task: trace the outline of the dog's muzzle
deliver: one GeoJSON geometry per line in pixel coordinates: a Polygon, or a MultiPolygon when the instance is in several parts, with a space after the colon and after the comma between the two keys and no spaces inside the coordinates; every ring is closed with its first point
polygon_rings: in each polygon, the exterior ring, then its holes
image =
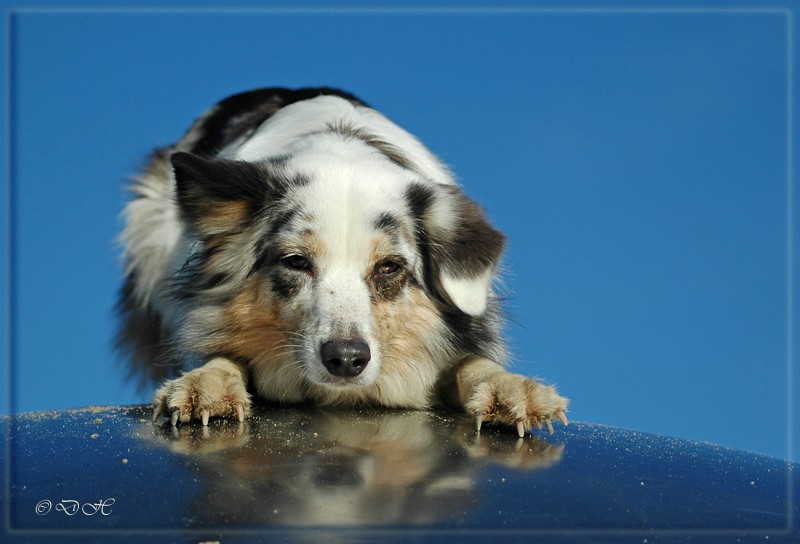
{"type": "Polygon", "coordinates": [[[365,369],[371,358],[370,348],[366,343],[361,340],[356,340],[349,339],[345,340],[333,340],[323,343],[321,349],[321,357],[323,364],[331,375],[339,377],[354,377],[359,375],[365,369]]]}

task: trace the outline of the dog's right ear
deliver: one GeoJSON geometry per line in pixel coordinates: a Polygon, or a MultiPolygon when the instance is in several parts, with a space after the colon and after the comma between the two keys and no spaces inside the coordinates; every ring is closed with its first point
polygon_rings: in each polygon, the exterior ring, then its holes
{"type": "Polygon", "coordinates": [[[265,172],[258,166],[247,162],[222,159],[208,159],[191,153],[177,152],[170,156],[176,183],[176,197],[181,216],[187,226],[195,231],[200,237],[205,238],[238,230],[253,217],[256,212],[264,203],[269,194],[270,182],[265,172]]]}
{"type": "Polygon", "coordinates": [[[465,314],[477,317],[486,311],[491,295],[491,287],[504,247],[504,236],[489,223],[480,207],[455,186],[415,184],[409,187],[406,197],[412,215],[418,222],[418,235],[429,261],[428,282],[441,298],[465,314]]]}

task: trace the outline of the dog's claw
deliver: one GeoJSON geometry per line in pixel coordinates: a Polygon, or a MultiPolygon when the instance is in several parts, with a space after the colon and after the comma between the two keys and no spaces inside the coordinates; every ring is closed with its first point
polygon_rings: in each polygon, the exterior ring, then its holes
{"type": "Polygon", "coordinates": [[[152,422],[155,423],[160,415],[162,411],[162,410],[161,406],[155,406],[152,418],[152,422]]]}
{"type": "Polygon", "coordinates": [[[178,421],[180,413],[177,409],[172,413],[171,422],[172,426],[176,428],[178,421]]]}
{"type": "Polygon", "coordinates": [[[201,415],[203,427],[208,425],[210,415],[208,410],[203,410],[201,415]]]}
{"type": "Polygon", "coordinates": [[[559,411],[557,414],[557,418],[566,426],[569,425],[569,421],[563,411],[559,411]]]}
{"type": "Polygon", "coordinates": [[[550,420],[546,420],[546,424],[549,434],[554,434],[554,429],[552,424],[550,420]]]}
{"type": "Polygon", "coordinates": [[[516,425],[517,431],[520,438],[524,437],[525,432],[524,425],[522,420],[517,420],[516,425]]]}
{"type": "Polygon", "coordinates": [[[483,421],[483,417],[482,415],[478,415],[476,421],[476,429],[479,433],[480,432],[482,425],[483,421]]]}
{"type": "Polygon", "coordinates": [[[239,422],[243,422],[244,420],[244,411],[243,406],[239,404],[240,405],[236,405],[236,409],[237,415],[239,422]]]}

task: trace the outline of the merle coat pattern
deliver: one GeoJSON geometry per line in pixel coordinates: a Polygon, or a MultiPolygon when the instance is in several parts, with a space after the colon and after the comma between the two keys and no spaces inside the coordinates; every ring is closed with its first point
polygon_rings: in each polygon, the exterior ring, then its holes
{"type": "Polygon", "coordinates": [[[176,144],[155,151],[133,187],[135,195],[126,207],[123,239],[126,276],[119,304],[122,321],[118,341],[137,372],[163,382],[154,395],[154,419],[165,413],[174,424],[218,416],[244,418],[249,413],[253,395],[276,402],[311,402],[323,405],[367,405],[424,409],[444,403],[462,408],[480,424],[487,421],[516,427],[521,437],[525,429],[566,420],[567,402],[552,387],[507,371],[498,300],[492,289],[505,237],[491,226],[480,207],[463,193],[446,167],[414,137],[349,93],[327,88],[291,90],[272,87],[228,97],[203,114],[176,144]]]}

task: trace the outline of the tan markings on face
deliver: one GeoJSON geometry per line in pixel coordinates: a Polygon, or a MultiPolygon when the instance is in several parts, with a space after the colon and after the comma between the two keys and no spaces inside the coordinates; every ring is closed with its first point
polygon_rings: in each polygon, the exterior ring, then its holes
{"type": "Polygon", "coordinates": [[[313,229],[304,229],[300,234],[302,241],[302,248],[313,258],[321,255],[325,252],[325,247],[321,238],[313,229]]]}
{"type": "Polygon", "coordinates": [[[227,306],[224,313],[225,337],[216,347],[219,352],[233,355],[248,361],[256,389],[262,398],[283,402],[301,402],[304,397],[303,388],[306,381],[294,350],[299,347],[299,335],[292,332],[297,330],[296,325],[305,318],[303,311],[287,312],[294,316],[293,323],[281,318],[280,307],[284,302],[270,295],[263,282],[253,279],[227,306]]]}
{"type": "Polygon", "coordinates": [[[441,339],[443,326],[441,316],[431,300],[419,288],[409,288],[406,295],[391,301],[378,302],[374,308],[380,345],[383,346],[383,367],[381,371],[386,380],[408,383],[434,379],[439,365],[445,362],[437,360],[443,355],[433,343],[437,337],[441,339]]]}
{"type": "Polygon", "coordinates": [[[313,260],[317,258],[325,249],[322,239],[313,229],[305,228],[295,234],[282,236],[279,242],[277,251],[283,256],[287,256],[293,254],[300,254],[313,260]]]}
{"type": "Polygon", "coordinates": [[[213,347],[213,351],[251,360],[269,353],[279,354],[287,342],[285,328],[273,306],[265,303],[263,290],[255,279],[251,279],[241,291],[226,305],[223,316],[224,337],[213,347]]]}
{"type": "Polygon", "coordinates": [[[241,224],[245,219],[248,212],[248,206],[246,202],[242,201],[232,201],[217,204],[214,208],[212,212],[205,214],[199,221],[200,230],[207,235],[217,234],[231,230],[241,224]]]}

